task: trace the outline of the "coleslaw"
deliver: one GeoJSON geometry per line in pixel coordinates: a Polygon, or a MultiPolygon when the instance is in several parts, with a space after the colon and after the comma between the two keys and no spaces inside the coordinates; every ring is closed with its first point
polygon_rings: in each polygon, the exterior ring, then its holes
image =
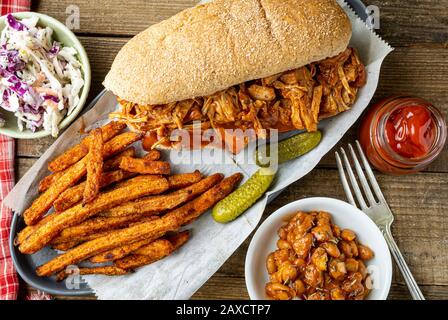
{"type": "Polygon", "coordinates": [[[55,138],[59,132],[59,124],[66,115],[70,115],[79,102],[81,90],[84,85],[84,81],[81,64],[76,57],[77,52],[74,48],[64,46],[53,39],[53,30],[48,27],[37,26],[39,18],[37,17],[18,20],[8,13],[5,27],[1,32],[0,43],[0,104],[3,109],[13,113],[17,118],[18,127],[21,131],[28,129],[34,132],[43,128],[55,138]]]}

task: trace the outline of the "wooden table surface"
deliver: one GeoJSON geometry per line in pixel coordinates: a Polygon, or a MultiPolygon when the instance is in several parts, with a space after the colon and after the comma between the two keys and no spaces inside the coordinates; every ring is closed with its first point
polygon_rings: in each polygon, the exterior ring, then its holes
{"type": "MultiPolygon", "coordinates": [[[[448,110],[448,0],[365,0],[365,4],[375,4],[381,9],[381,27],[378,33],[396,49],[386,60],[383,66],[378,90],[374,99],[394,94],[405,93],[419,96],[432,102],[441,109],[446,117],[448,110]]],[[[396,218],[393,228],[393,234],[425,296],[429,299],[448,299],[448,150],[446,146],[444,151],[436,162],[420,174],[403,177],[378,175],[379,182],[396,218]]],[[[79,6],[80,13],[80,29],[75,31],[86,49],[91,61],[93,79],[90,98],[96,96],[102,89],[101,83],[117,52],[130,38],[150,25],[167,18],[181,10],[197,4],[196,0],[57,0],[34,1],[32,10],[47,14],[65,23],[67,17],[66,8],[71,5],[79,6]]],[[[345,199],[335,164],[334,152],[330,152],[310,174],[288,188],[272,203],[267,207],[264,217],[289,202],[306,197],[321,196],[345,199]]],[[[248,239],[219,270],[192,298],[199,299],[248,299],[244,276],[244,260],[249,241],[248,239]]],[[[37,140],[22,140],[17,142],[17,160],[16,175],[18,180],[51,144],[54,139],[45,138],[37,140]]],[[[394,265],[393,283],[390,294],[390,299],[410,299],[409,294],[401,276],[394,265]]],[[[342,140],[340,146],[356,139],[356,124],[342,140]]],[[[34,290],[24,285],[21,295],[34,290]]]]}

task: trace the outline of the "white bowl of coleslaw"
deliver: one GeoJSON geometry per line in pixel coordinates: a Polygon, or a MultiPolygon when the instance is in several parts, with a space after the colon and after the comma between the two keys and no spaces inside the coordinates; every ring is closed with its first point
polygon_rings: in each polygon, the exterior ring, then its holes
{"type": "Polygon", "coordinates": [[[41,138],[50,135],[56,138],[60,131],[71,123],[81,111],[85,103],[89,92],[91,81],[91,75],[90,64],[85,50],[75,35],[67,27],[57,20],[46,15],[33,12],[21,12],[0,17],[0,133],[14,138],[23,139],[41,138]]]}

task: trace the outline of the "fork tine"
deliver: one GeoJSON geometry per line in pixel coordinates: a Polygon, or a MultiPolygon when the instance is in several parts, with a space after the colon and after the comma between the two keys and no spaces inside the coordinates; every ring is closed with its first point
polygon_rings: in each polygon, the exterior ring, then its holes
{"type": "Polygon", "coordinates": [[[349,148],[353,161],[355,165],[355,169],[359,178],[361,182],[361,184],[370,206],[371,206],[377,203],[373,195],[370,187],[361,166],[357,156],[351,144],[348,144],[349,148]]]}
{"type": "Polygon", "coordinates": [[[347,180],[346,175],[344,171],[342,162],[338,152],[335,152],[335,154],[337,165],[339,172],[341,181],[347,198],[350,204],[356,207],[357,207],[356,203],[353,197],[353,195],[350,189],[349,184],[347,180]]]}
{"type": "Polygon", "coordinates": [[[349,161],[345,151],[342,147],[341,151],[346,169],[348,173],[351,184],[354,191],[359,204],[363,210],[367,210],[367,206],[363,197],[357,181],[352,169],[349,161]]]}
{"type": "Polygon", "coordinates": [[[376,196],[380,203],[386,203],[386,201],[375,176],[364,153],[358,140],[356,140],[356,144],[358,152],[360,156],[364,166],[364,168],[367,174],[371,185],[374,191],[376,196]]]}

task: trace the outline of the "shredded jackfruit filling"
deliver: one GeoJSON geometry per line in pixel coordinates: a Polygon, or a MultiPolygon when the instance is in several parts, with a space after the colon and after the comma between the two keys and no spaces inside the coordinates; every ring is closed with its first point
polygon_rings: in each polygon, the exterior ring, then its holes
{"type": "Polygon", "coordinates": [[[237,85],[209,96],[195,98],[163,105],[141,105],[120,99],[121,110],[111,113],[110,117],[126,123],[130,129],[135,131],[156,133],[160,142],[166,142],[171,132],[176,129],[192,129],[194,121],[200,121],[203,128],[226,129],[232,128],[245,130],[253,129],[259,138],[263,138],[267,130],[276,129],[280,131],[299,130],[316,131],[319,120],[332,116],[350,109],[355,102],[358,90],[366,84],[366,74],[365,67],[361,62],[355,49],[349,48],[337,56],[330,58],[290,71],[237,85]]]}

